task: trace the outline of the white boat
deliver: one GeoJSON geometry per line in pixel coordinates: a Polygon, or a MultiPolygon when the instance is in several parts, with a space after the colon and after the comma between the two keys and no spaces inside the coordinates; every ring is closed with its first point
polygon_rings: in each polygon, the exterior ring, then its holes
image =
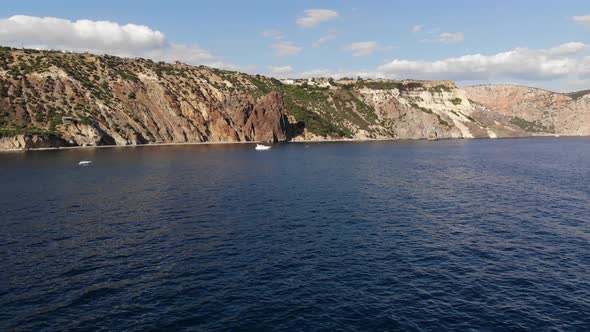
{"type": "Polygon", "coordinates": [[[92,164],[92,161],[90,161],[84,160],[86,161],[81,161],[77,164],[83,166],[87,166],[92,164]]]}
{"type": "Polygon", "coordinates": [[[257,144],[255,148],[255,150],[268,150],[272,147],[270,146],[265,145],[257,144]]]}

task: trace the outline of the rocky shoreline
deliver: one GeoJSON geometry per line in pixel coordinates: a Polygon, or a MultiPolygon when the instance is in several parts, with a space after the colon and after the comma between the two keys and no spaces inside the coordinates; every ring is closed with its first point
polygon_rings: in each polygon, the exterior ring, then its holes
{"type": "MultiPolygon", "coordinates": [[[[248,141],[226,142],[194,142],[172,143],[151,143],[131,145],[109,145],[87,146],[64,146],[42,147],[16,148],[6,148],[2,146],[2,138],[0,138],[0,153],[13,152],[50,151],[66,150],[87,149],[127,148],[157,147],[176,146],[207,145],[242,145],[269,144],[269,142],[263,141],[248,141]]],[[[410,139],[388,138],[361,139],[347,138],[340,138],[338,139],[327,139],[299,140],[281,141],[271,144],[309,144],[332,143],[351,143],[374,142],[401,141],[433,141],[433,139],[422,138],[410,139]]],[[[462,139],[516,139],[539,138],[577,138],[590,137],[590,135],[561,135],[542,134],[538,135],[511,137],[487,138],[447,138],[435,139],[434,141],[439,141],[462,139]]]]}

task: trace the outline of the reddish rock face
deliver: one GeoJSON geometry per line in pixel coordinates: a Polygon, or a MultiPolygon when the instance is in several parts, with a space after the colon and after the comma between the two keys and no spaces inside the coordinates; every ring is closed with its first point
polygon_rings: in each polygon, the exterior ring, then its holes
{"type": "Polygon", "coordinates": [[[287,121],[283,111],[283,101],[281,96],[276,92],[272,92],[259,99],[249,114],[243,128],[243,134],[244,140],[251,141],[261,141],[270,142],[285,141],[287,137],[286,133],[287,121]]]}
{"type": "Polygon", "coordinates": [[[535,132],[543,132],[567,135],[590,135],[590,95],[574,98],[566,94],[558,93],[535,88],[513,85],[480,85],[462,88],[467,92],[469,99],[486,107],[498,114],[509,117],[518,122],[528,130],[535,132]]]}
{"type": "Polygon", "coordinates": [[[0,120],[0,127],[17,128],[37,128],[58,131],[68,144],[89,146],[104,145],[128,145],[158,143],[223,142],[254,141],[285,141],[287,124],[283,112],[283,99],[275,92],[265,94],[250,83],[246,75],[234,87],[230,80],[236,80],[226,73],[209,68],[157,63],[139,59],[134,60],[105,56],[53,53],[28,55],[18,50],[13,50],[25,61],[34,61],[26,57],[38,57],[37,61],[43,61],[50,57],[53,65],[42,70],[14,77],[0,73],[0,86],[3,92],[0,96],[0,109],[7,111],[0,120]],[[22,96],[30,96],[25,104],[22,96]]]}

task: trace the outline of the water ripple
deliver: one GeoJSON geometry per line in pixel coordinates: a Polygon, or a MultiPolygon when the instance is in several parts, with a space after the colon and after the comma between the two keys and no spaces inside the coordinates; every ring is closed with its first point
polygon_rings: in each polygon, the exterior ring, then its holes
{"type": "Polygon", "coordinates": [[[196,146],[56,151],[0,155],[0,195],[3,207],[0,211],[0,329],[33,330],[278,330],[347,330],[587,330],[590,325],[590,250],[590,146],[587,139],[528,139],[342,144],[279,145],[266,154],[254,153],[250,146],[196,146]],[[95,160],[93,167],[81,168],[71,166],[81,159],[95,160]]]}

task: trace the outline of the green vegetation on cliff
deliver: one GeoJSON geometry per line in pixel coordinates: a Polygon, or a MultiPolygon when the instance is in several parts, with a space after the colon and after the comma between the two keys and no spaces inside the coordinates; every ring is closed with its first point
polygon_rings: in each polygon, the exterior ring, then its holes
{"type": "Polygon", "coordinates": [[[20,135],[32,135],[55,136],[59,136],[58,132],[32,127],[18,128],[14,128],[0,127],[0,137],[20,135]]]}
{"type": "Polygon", "coordinates": [[[586,95],[590,94],[590,90],[583,90],[579,91],[568,93],[566,95],[574,99],[575,100],[579,99],[586,95]]]}
{"type": "MultiPolygon", "coordinates": [[[[355,134],[351,128],[370,130],[370,126],[378,123],[378,118],[373,108],[362,101],[350,90],[332,89],[305,84],[297,85],[283,84],[279,80],[258,75],[249,76],[249,81],[261,95],[274,91],[279,92],[283,97],[285,112],[299,122],[303,123],[308,131],[319,136],[350,137],[355,134]]],[[[239,83],[226,72],[215,70],[219,75],[231,82],[234,86],[239,83]]]]}
{"type": "MultiPolygon", "coordinates": [[[[452,108],[471,107],[455,93],[456,87],[453,82],[441,81],[329,78],[281,81],[274,78],[200,66],[152,61],[148,59],[52,51],[26,50],[0,47],[0,134],[5,135],[25,134],[61,135],[74,144],[140,144],[157,142],[244,141],[264,138],[263,131],[280,132],[282,138],[303,134],[310,140],[318,136],[334,138],[356,137],[411,138],[429,137],[435,132],[439,135],[457,135],[456,119],[444,114],[451,113],[462,119],[452,108]],[[448,101],[433,106],[443,97],[448,101]],[[426,98],[430,93],[435,98],[426,98]]],[[[547,131],[538,123],[530,123],[514,117],[511,121],[530,132],[547,131]]],[[[472,126],[484,126],[479,121],[467,116],[472,126]]]]}
{"type": "Polygon", "coordinates": [[[548,132],[546,133],[551,133],[555,131],[554,128],[548,127],[544,125],[539,121],[528,121],[522,118],[518,117],[513,117],[509,120],[517,126],[529,132],[537,133],[548,132]]]}

